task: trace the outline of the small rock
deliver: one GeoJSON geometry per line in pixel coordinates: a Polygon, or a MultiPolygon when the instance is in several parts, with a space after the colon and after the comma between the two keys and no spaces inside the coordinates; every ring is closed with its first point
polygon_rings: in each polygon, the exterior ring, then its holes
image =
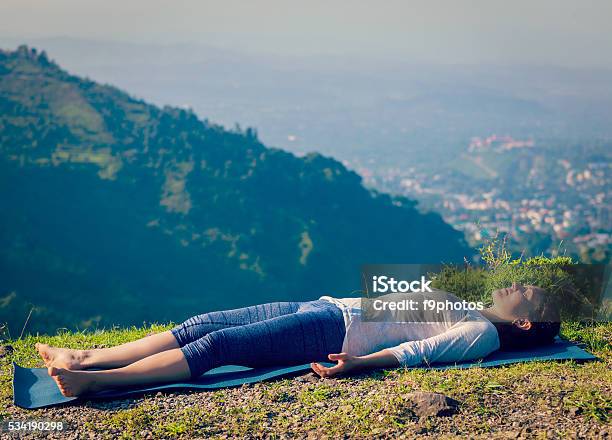
{"type": "Polygon", "coordinates": [[[13,353],[14,349],[11,345],[3,345],[5,346],[0,346],[0,358],[4,357],[13,353]]]}
{"type": "Polygon", "coordinates": [[[436,416],[450,416],[457,413],[461,402],[439,393],[425,392],[412,392],[404,395],[404,398],[408,401],[410,409],[419,417],[436,416]]]}
{"type": "Polygon", "coordinates": [[[320,381],[319,377],[314,373],[310,373],[296,378],[297,381],[304,383],[319,383],[320,381]]]}

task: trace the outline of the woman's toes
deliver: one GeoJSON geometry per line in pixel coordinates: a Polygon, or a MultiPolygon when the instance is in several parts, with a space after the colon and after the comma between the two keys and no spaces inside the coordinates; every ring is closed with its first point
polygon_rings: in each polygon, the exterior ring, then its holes
{"type": "Polygon", "coordinates": [[[46,344],[37,343],[35,346],[38,352],[42,358],[46,363],[52,361],[51,357],[49,353],[49,346],[46,344]]]}
{"type": "Polygon", "coordinates": [[[64,376],[65,370],[53,366],[48,368],[48,374],[53,378],[57,385],[60,391],[64,396],[69,397],[73,394],[70,386],[69,386],[67,378],[64,376]]]}
{"type": "Polygon", "coordinates": [[[72,397],[80,395],[88,391],[88,384],[87,377],[82,372],[72,371],[59,367],[52,366],[48,368],[49,375],[53,378],[62,394],[67,397],[72,397]]]}
{"type": "Polygon", "coordinates": [[[71,391],[70,387],[66,386],[62,386],[60,390],[64,396],[68,397],[72,397],[73,395],[73,393],[71,391]]]}

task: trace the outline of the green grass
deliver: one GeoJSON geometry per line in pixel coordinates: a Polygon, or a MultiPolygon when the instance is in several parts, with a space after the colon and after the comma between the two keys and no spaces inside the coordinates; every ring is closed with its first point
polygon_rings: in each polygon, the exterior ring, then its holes
{"type": "MultiPolygon", "coordinates": [[[[599,324],[587,327],[576,324],[563,324],[563,336],[581,343],[602,360],[581,364],[572,361],[558,362],[532,362],[499,368],[437,371],[429,370],[389,370],[336,380],[304,381],[286,379],[245,387],[177,396],[169,418],[164,397],[149,395],[145,397],[93,412],[89,405],[84,406],[78,422],[83,437],[94,434],[104,438],[139,438],[148,435],[158,438],[181,438],[217,436],[244,437],[278,437],[316,432],[327,437],[354,436],[395,436],[403,433],[410,436],[422,433],[444,436],[484,436],[513,429],[513,421],[529,427],[535,433],[541,432],[544,421],[548,417],[558,436],[571,436],[574,428],[588,425],[592,433],[602,429],[610,422],[612,378],[610,359],[612,324],[599,324]],[[412,413],[403,396],[414,390],[441,392],[462,402],[460,414],[451,418],[433,418],[419,421],[412,413]],[[568,410],[573,411],[571,418],[562,419],[568,410]]],[[[4,342],[13,346],[14,351],[0,360],[1,375],[0,390],[0,418],[20,418],[65,417],[62,407],[28,412],[14,407],[11,402],[11,361],[30,367],[43,366],[33,349],[36,342],[76,348],[112,346],[170,328],[169,324],[148,327],[72,333],[64,332],[54,336],[32,336],[4,342]]]]}

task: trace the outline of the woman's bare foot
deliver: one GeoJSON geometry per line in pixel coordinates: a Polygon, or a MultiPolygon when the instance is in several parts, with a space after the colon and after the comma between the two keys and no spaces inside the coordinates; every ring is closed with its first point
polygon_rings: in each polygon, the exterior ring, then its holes
{"type": "Polygon", "coordinates": [[[94,381],[91,372],[81,371],[72,371],[62,368],[58,368],[53,366],[48,368],[48,373],[54,380],[57,384],[62,394],[67,397],[75,397],[90,392],[98,391],[94,381]]]}
{"type": "Polygon", "coordinates": [[[79,370],[83,368],[82,364],[86,356],[86,351],[52,347],[46,344],[36,343],[35,346],[44,362],[47,367],[56,367],[71,370],[79,370]]]}

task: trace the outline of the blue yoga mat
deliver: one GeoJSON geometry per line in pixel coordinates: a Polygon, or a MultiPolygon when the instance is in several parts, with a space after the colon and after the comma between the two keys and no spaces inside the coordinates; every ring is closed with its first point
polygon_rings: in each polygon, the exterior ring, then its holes
{"type": "MultiPolygon", "coordinates": [[[[45,368],[24,368],[14,363],[13,394],[15,405],[28,409],[33,409],[52,406],[77,400],[99,399],[124,397],[165,390],[190,389],[206,389],[210,390],[243,385],[277,378],[295,376],[310,371],[310,364],[294,366],[258,369],[236,366],[225,366],[211,370],[196,380],[186,382],[109,390],[82,397],[64,397],[45,368]]],[[[516,363],[535,361],[564,360],[574,360],[580,362],[594,360],[598,358],[574,344],[557,338],[554,344],[529,351],[495,352],[480,362],[466,362],[454,364],[441,364],[417,368],[444,369],[482,367],[496,367],[516,363]]]]}

